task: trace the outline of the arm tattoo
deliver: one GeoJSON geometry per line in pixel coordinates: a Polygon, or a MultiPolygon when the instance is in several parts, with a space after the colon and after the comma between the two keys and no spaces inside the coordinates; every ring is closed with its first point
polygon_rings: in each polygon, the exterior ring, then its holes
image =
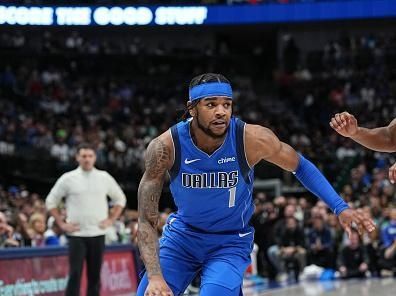
{"type": "Polygon", "coordinates": [[[140,183],[138,191],[138,209],[139,213],[138,238],[138,246],[147,271],[147,274],[149,278],[154,275],[162,275],[161,269],[159,263],[159,250],[157,228],[158,220],[159,216],[158,207],[163,185],[165,174],[170,157],[170,153],[169,148],[160,139],[154,139],[147,149],[145,160],[146,170],[140,183]]]}

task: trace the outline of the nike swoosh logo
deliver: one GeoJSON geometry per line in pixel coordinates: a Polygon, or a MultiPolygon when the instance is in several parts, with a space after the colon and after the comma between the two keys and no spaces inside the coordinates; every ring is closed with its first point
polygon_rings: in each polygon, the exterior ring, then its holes
{"type": "Polygon", "coordinates": [[[195,159],[189,160],[186,158],[184,162],[185,164],[189,164],[200,160],[201,159],[195,159]]]}
{"type": "Polygon", "coordinates": [[[239,237],[244,237],[252,233],[253,232],[250,232],[246,233],[239,233],[239,237]]]}

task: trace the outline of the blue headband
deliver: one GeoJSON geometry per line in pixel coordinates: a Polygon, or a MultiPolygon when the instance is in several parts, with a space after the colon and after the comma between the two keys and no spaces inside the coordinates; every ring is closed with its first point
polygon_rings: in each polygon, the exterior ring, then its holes
{"type": "Polygon", "coordinates": [[[208,83],[202,84],[195,86],[189,90],[189,95],[190,101],[198,100],[204,98],[204,97],[223,96],[230,97],[228,98],[232,99],[232,90],[231,85],[227,83],[217,82],[210,82],[208,83]]]}

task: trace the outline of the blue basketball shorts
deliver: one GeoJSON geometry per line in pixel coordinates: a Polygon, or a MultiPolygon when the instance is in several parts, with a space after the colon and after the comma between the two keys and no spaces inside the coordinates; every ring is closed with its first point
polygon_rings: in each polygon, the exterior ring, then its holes
{"type": "MultiPolygon", "coordinates": [[[[253,241],[254,231],[253,227],[248,226],[240,232],[219,234],[201,232],[188,226],[171,214],[160,241],[160,263],[163,275],[168,285],[172,290],[175,296],[183,294],[187,287],[198,273],[201,277],[201,287],[207,284],[217,285],[227,289],[237,291],[235,295],[241,295],[241,289],[244,273],[251,262],[250,256],[253,246],[253,241]]],[[[146,274],[144,273],[137,292],[137,296],[143,296],[148,283],[146,274]]]]}

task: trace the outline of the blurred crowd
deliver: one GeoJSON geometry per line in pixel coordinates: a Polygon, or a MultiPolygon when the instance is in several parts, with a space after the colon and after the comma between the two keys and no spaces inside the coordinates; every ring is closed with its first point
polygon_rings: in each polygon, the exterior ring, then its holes
{"type": "Polygon", "coordinates": [[[396,105],[393,97],[396,91],[396,80],[392,68],[395,52],[396,41],[394,36],[347,36],[326,44],[322,51],[307,52],[303,57],[292,37],[286,42],[283,50],[282,67],[273,71],[273,83],[267,88],[270,83],[261,77],[264,73],[254,72],[255,62],[260,60],[264,54],[262,47],[254,48],[253,52],[240,54],[226,42],[196,46],[178,48],[175,44],[149,45],[133,35],[111,37],[110,32],[103,36],[82,36],[77,32],[58,34],[48,32],[27,36],[17,31],[0,33],[0,50],[10,57],[10,63],[4,63],[0,73],[0,155],[26,154],[26,152],[53,156],[63,168],[73,165],[74,148],[83,141],[94,143],[97,148],[99,166],[110,170],[117,178],[128,175],[128,182],[137,182],[141,168],[141,155],[149,141],[177,121],[177,110],[183,110],[187,95],[187,85],[190,78],[206,69],[224,69],[224,73],[230,75],[235,89],[236,104],[234,113],[247,121],[264,125],[274,130],[279,137],[310,157],[322,168],[332,181],[338,177],[340,187],[350,167],[344,172],[346,164],[354,165],[362,158],[367,171],[377,167],[382,168],[394,160],[392,155],[370,153],[346,139],[338,136],[329,129],[328,122],[331,115],[338,111],[349,110],[368,128],[389,123],[396,113],[396,105]],[[240,65],[248,65],[252,72],[251,77],[240,65]],[[252,55],[252,60],[245,58],[245,54],[252,55]],[[37,55],[37,60],[30,58],[32,54],[37,55]]]}
{"type": "MultiPolygon", "coordinates": [[[[267,196],[263,191],[255,194],[256,211],[252,221],[256,229],[256,243],[259,247],[258,259],[260,274],[274,278],[290,270],[297,278],[305,266],[339,269],[340,276],[364,276],[368,274],[380,274],[381,269],[395,268],[396,230],[395,189],[387,179],[387,168],[396,161],[393,155],[371,152],[332,132],[328,125],[330,115],[347,109],[356,116],[360,124],[370,127],[388,124],[396,115],[396,75],[393,70],[396,52],[396,37],[368,35],[358,36],[345,36],[328,42],[321,50],[302,53],[296,40],[291,37],[285,39],[279,64],[272,72],[272,81],[268,82],[258,72],[250,76],[240,69],[247,64],[250,70],[256,66],[225,41],[220,44],[180,49],[175,56],[173,46],[147,46],[143,39],[129,37],[114,39],[97,36],[85,37],[76,32],[57,34],[49,32],[27,35],[22,32],[0,33],[0,50],[8,59],[1,61],[0,76],[0,157],[50,155],[63,170],[72,169],[75,147],[85,140],[97,146],[98,165],[110,171],[116,178],[137,184],[142,172],[142,154],[148,142],[178,120],[175,110],[183,109],[187,95],[187,85],[190,78],[209,69],[217,70],[220,63],[224,74],[230,78],[235,90],[235,113],[248,122],[261,124],[270,128],[283,140],[311,159],[318,165],[352,207],[359,208],[376,221],[378,227],[375,233],[360,238],[355,234],[348,240],[334,217],[322,202],[315,202],[308,196],[267,196]]],[[[67,239],[45,210],[43,198],[23,186],[11,186],[4,184],[0,191],[0,247],[39,246],[66,243],[67,239]]],[[[121,219],[110,229],[106,238],[107,242],[134,242],[136,238],[137,211],[127,209],[121,219]]],[[[171,210],[167,209],[161,215],[159,235],[171,210]]],[[[255,48],[252,54],[256,60],[260,61],[263,48],[255,48]]],[[[284,184],[296,184],[290,175],[283,175],[284,184]]],[[[256,173],[257,178],[267,177],[258,169],[256,173]]]]}
{"type": "Polygon", "coordinates": [[[355,229],[349,238],[339,224],[335,215],[329,211],[324,202],[309,199],[303,196],[299,198],[279,196],[272,200],[268,199],[265,193],[258,192],[255,199],[256,209],[252,221],[255,228],[255,243],[259,246],[258,259],[258,268],[261,275],[278,280],[285,276],[297,281],[302,273],[307,278],[319,278],[325,270],[337,270],[330,277],[348,278],[391,275],[396,276],[396,208],[391,202],[381,205],[375,205],[377,197],[371,197],[369,202],[363,204],[350,202],[351,208],[358,208],[375,221],[377,228],[374,232],[360,236],[355,229]]]}
{"type": "MultiPolygon", "coordinates": [[[[0,248],[21,247],[31,247],[62,246],[67,245],[67,237],[63,230],[58,226],[53,217],[50,216],[46,208],[44,200],[39,194],[30,192],[25,186],[12,186],[8,188],[4,188],[0,185],[0,248]]],[[[137,234],[137,226],[138,212],[127,208],[113,226],[106,229],[105,240],[106,244],[110,244],[121,243],[125,244],[129,243],[136,244],[137,234]]],[[[171,213],[171,209],[165,208],[160,214],[158,226],[158,235],[160,236],[169,214],[171,213]]],[[[65,205],[63,203],[60,207],[62,217],[66,217],[65,205]]],[[[112,210],[110,205],[110,211],[112,210]]]]}
{"type": "MultiPolygon", "coordinates": [[[[369,217],[375,221],[377,228],[374,232],[360,236],[356,230],[348,237],[339,224],[335,215],[331,213],[324,202],[308,197],[278,196],[273,199],[268,197],[264,192],[258,191],[254,194],[255,212],[251,221],[255,229],[255,243],[258,247],[257,259],[258,275],[281,281],[286,278],[298,281],[301,275],[317,278],[326,270],[338,270],[334,275],[343,278],[378,276],[396,275],[396,208],[392,202],[382,203],[379,197],[372,196],[366,201],[350,201],[350,207],[359,208],[369,217]]],[[[25,187],[12,186],[7,189],[0,188],[0,248],[60,246],[67,246],[67,237],[46,210],[43,199],[37,194],[29,192],[25,187]]],[[[106,244],[131,243],[136,245],[138,212],[127,208],[114,225],[108,228],[105,235],[106,244]]],[[[172,210],[167,208],[161,212],[157,229],[159,238],[172,210]]],[[[66,217],[65,208],[61,205],[61,213],[66,217]]],[[[388,193],[394,193],[393,187],[388,187],[388,193]]]]}

